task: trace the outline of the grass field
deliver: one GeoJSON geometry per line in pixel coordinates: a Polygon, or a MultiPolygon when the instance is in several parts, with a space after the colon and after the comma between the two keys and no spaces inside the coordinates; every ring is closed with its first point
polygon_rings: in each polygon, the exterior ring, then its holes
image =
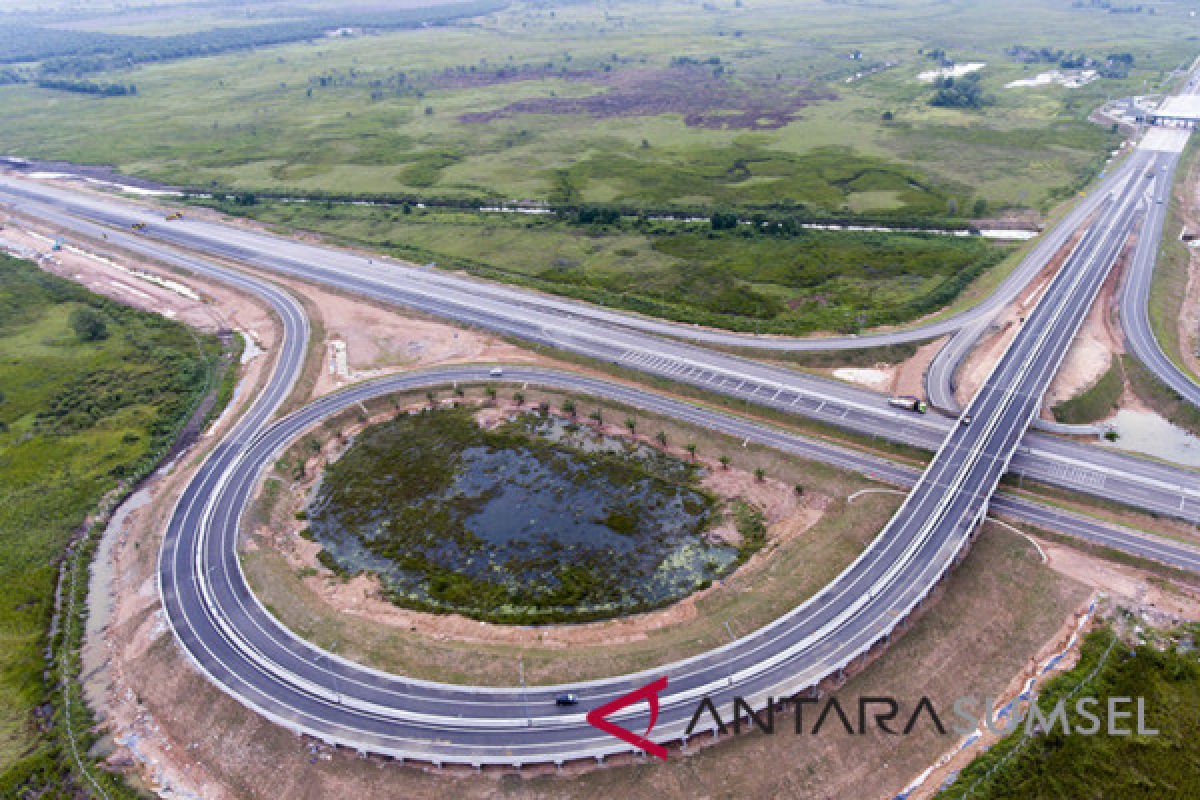
{"type": "Polygon", "coordinates": [[[817,0],[700,3],[676,0],[659,4],[512,4],[507,11],[452,26],[319,41],[112,71],[93,79],[138,86],[137,96],[101,98],[25,86],[1,86],[0,152],[116,164],[130,172],[190,184],[253,188],[281,187],[342,192],[413,192],[558,201],[740,205],[794,204],[820,210],[918,215],[972,214],[979,199],[989,211],[1015,205],[1042,210],[1071,193],[1098,168],[1114,137],[1083,120],[1102,99],[1155,87],[1165,72],[1194,56],[1182,1],[1155,3],[1155,14],[1108,14],[1104,9],[1035,0],[1004,3],[909,0],[887,6],[827,5],[817,0]],[[1011,45],[1047,46],[1106,58],[1117,35],[1136,61],[1127,78],[1099,80],[1082,88],[1004,88],[1005,83],[1055,65],[1019,63],[1004,54],[1011,45]],[[936,64],[919,51],[938,48],[957,61],[984,60],[983,86],[994,102],[982,111],[930,107],[930,89],[915,74],[936,64]]]}
{"type": "Polygon", "coordinates": [[[26,262],[0,256],[0,642],[0,795],[13,790],[38,773],[43,781],[65,768],[52,733],[54,718],[34,709],[51,709],[43,669],[58,566],[65,545],[104,496],[159,455],[208,386],[220,345],[213,337],[194,338],[186,328],[154,315],[136,312],[89,293],[26,262]],[[101,319],[106,335],[85,342],[73,329],[73,314],[89,308],[101,319]]]}
{"type": "MultiPolygon", "coordinates": [[[[1053,680],[1042,693],[1039,704],[1045,711],[1059,698],[1066,698],[1069,710],[1077,697],[1090,696],[1101,700],[1092,710],[1104,710],[1108,697],[1144,698],[1146,729],[1159,731],[1157,735],[1064,735],[1061,728],[1046,735],[1025,738],[1020,728],[970,764],[939,798],[971,797],[979,800],[1061,798],[1083,798],[1133,800],[1137,798],[1190,798],[1200,794],[1196,768],[1197,736],[1200,731],[1200,666],[1192,642],[1195,630],[1183,630],[1167,636],[1151,631],[1153,641],[1133,648],[1117,639],[1111,630],[1102,629],[1088,636],[1078,666],[1053,680]]],[[[1072,726],[1088,726],[1088,722],[1072,710],[1067,717],[1072,726]]],[[[1116,722],[1125,730],[1134,731],[1135,717],[1116,722]]]]}

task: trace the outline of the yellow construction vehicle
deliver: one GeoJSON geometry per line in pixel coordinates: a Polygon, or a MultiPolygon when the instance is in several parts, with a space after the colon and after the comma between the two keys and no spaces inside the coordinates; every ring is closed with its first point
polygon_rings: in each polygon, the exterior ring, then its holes
{"type": "Polygon", "coordinates": [[[165,217],[166,221],[170,221],[182,219],[184,215],[182,211],[177,211],[165,217]]]}
{"type": "Polygon", "coordinates": [[[142,222],[138,222],[131,225],[131,229],[134,231],[140,231],[146,228],[146,223],[142,222]]]}

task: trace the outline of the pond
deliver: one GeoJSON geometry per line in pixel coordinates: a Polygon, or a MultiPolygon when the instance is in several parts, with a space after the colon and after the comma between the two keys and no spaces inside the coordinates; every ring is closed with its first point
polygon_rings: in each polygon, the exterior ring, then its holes
{"type": "Polygon", "coordinates": [[[1114,442],[1107,443],[1112,447],[1153,456],[1178,464],[1200,468],[1200,439],[1153,412],[1129,409],[1122,409],[1107,422],[1118,436],[1114,442]]]}
{"type": "Polygon", "coordinates": [[[323,547],[321,562],[340,573],[376,573],[393,603],[412,608],[459,613],[490,621],[529,624],[599,619],[662,606],[704,586],[737,565],[738,547],[710,541],[703,534],[719,514],[717,499],[699,487],[700,468],[651,448],[600,435],[555,417],[523,414],[489,431],[479,426],[468,408],[409,414],[365,429],[323,475],[308,509],[311,536],[323,547]]]}

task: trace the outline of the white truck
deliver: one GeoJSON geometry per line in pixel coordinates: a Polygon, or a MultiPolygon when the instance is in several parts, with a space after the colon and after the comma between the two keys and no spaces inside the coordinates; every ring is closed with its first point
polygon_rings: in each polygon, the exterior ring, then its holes
{"type": "Polygon", "coordinates": [[[927,409],[926,403],[917,397],[904,395],[906,396],[894,396],[889,398],[888,402],[891,406],[919,413],[926,413],[927,409]]]}

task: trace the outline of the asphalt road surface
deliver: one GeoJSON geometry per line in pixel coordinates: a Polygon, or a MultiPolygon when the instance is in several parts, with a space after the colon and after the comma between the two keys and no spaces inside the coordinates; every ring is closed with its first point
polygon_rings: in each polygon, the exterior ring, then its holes
{"type": "MultiPolygon", "coordinates": [[[[378,393],[428,385],[429,375],[414,372],[359,386],[320,399],[259,433],[244,423],[205,464],[173,515],[163,550],[160,579],[169,619],[186,649],[208,675],[245,704],[285,726],[361,750],[438,763],[515,764],[593,758],[630,749],[628,745],[593,728],[575,708],[559,709],[552,700],[564,687],[512,688],[464,687],[418,681],[369,670],[317,650],[280,627],[246,588],[237,559],[238,522],[258,478],[290,441],[331,414],[378,393]]],[[[850,567],[810,600],[765,627],[726,646],[646,673],[588,682],[570,687],[586,709],[605,703],[663,674],[669,678],[652,738],[659,742],[681,741],[701,696],[728,710],[737,695],[754,707],[813,688],[861,658],[908,617],[952,566],[986,514],[991,497],[1070,342],[1146,201],[1141,181],[1133,180],[1106,198],[1100,221],[1090,227],[969,408],[971,422],[956,425],[887,527],[850,567]]],[[[279,369],[249,417],[260,427],[268,398],[285,389],[289,370],[279,369]]],[[[639,705],[618,719],[636,731],[648,724],[647,712],[639,705]]],[[[524,377],[515,367],[509,379],[524,377]]]]}
{"type": "MultiPolygon", "coordinates": [[[[188,219],[165,223],[159,213],[109,197],[86,195],[0,176],[0,195],[16,210],[95,239],[106,237],[110,243],[168,264],[196,270],[196,260],[173,245],[180,245],[280,274],[296,276],[385,302],[409,307],[518,338],[558,348],[751,403],[803,416],[860,433],[935,451],[956,423],[937,414],[920,415],[889,407],[884,397],[859,387],[610,324],[562,314],[544,304],[560,302],[540,295],[441,272],[381,263],[372,258],[216,223],[188,219]],[[148,225],[142,234],[129,233],[129,224],[140,221],[148,225]]],[[[1200,523],[1200,473],[1044,435],[1027,434],[1010,466],[1014,475],[1200,523]]]]}
{"type": "MultiPolygon", "coordinates": [[[[523,301],[452,281],[457,277],[411,270],[383,282],[374,277],[383,268],[356,256],[323,250],[344,263],[329,266],[286,245],[268,254],[245,243],[243,232],[219,226],[228,239],[185,236],[181,243],[290,274],[313,278],[538,341],[821,418],[827,405],[869,430],[891,424],[893,438],[919,444],[946,437],[893,520],[856,561],[816,596],[771,624],[716,650],[639,675],[623,676],[570,687],[583,701],[579,709],[554,706],[555,687],[522,689],[449,686],[378,673],[321,652],[282,629],[247,590],[236,556],[238,519],[258,478],[288,441],[337,410],[377,392],[420,387],[429,374],[409,373],[328,396],[269,426],[265,425],[294,382],[307,329],[292,300],[282,297],[287,344],[268,386],[187,487],[170,522],[160,565],[160,581],[168,617],[186,650],[206,673],[240,701],[281,724],[353,748],[437,763],[516,764],[590,758],[631,749],[587,724],[582,712],[663,675],[670,677],[652,739],[679,742],[701,696],[727,710],[736,694],[755,706],[811,688],[857,661],[913,612],[959,557],[987,510],[997,483],[1015,457],[1055,459],[1052,441],[1020,444],[1043,393],[1129,233],[1152,200],[1153,183],[1135,176],[1115,185],[1097,201],[1097,216],[984,385],[959,423],[879,408],[855,390],[663,339],[647,350],[644,333],[571,315],[567,318],[517,290],[523,301]]],[[[640,705],[617,719],[633,731],[646,727],[646,712],[640,705]]],[[[83,215],[120,225],[105,200],[87,200],[99,206],[83,215]]],[[[186,229],[154,221],[153,235],[172,242],[186,229]]],[[[1181,483],[1170,487],[1183,516],[1193,512],[1181,483]]]]}

